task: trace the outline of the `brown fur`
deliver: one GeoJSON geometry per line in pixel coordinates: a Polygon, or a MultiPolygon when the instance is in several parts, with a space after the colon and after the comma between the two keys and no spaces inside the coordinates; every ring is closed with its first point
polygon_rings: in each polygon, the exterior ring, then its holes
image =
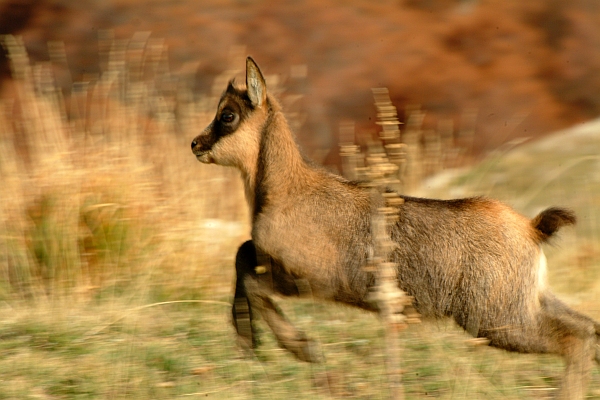
{"type": "MultiPolygon", "coordinates": [[[[375,281],[374,275],[363,268],[374,245],[370,231],[373,207],[383,203],[382,197],[374,197],[361,186],[320,169],[303,158],[277,101],[268,94],[262,74],[252,59],[248,58],[245,90],[229,85],[221,99],[215,119],[192,143],[192,149],[199,161],[234,166],[241,171],[252,216],[252,240],[241,245],[236,258],[237,279],[233,311],[233,320],[242,343],[250,347],[256,345],[251,322],[253,312],[259,312],[273,331],[279,343],[303,361],[316,361],[321,358],[313,342],[291,324],[272,301],[271,296],[276,293],[288,296],[310,295],[374,311],[376,307],[367,300],[375,281]]],[[[445,201],[401,196],[405,200],[399,211],[399,220],[389,231],[396,245],[390,259],[396,263],[399,287],[414,297],[414,306],[423,316],[432,318],[451,317],[472,336],[488,338],[492,346],[516,352],[553,353],[563,356],[567,365],[558,398],[578,399],[583,397],[593,357],[600,362],[600,352],[597,347],[600,324],[570,309],[548,290],[545,277],[545,257],[540,247],[562,226],[575,223],[575,216],[569,209],[549,208],[530,221],[504,204],[487,198],[473,198],[445,201]]]]}

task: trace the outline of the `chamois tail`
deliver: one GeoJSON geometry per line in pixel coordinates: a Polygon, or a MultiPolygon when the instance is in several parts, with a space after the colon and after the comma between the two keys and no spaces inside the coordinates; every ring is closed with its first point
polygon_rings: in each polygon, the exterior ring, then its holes
{"type": "Polygon", "coordinates": [[[574,225],[576,222],[576,217],[574,212],[568,209],[560,208],[556,208],[552,207],[545,210],[532,219],[531,223],[537,234],[540,242],[545,242],[549,240],[554,233],[558,231],[562,227],[568,225],[574,225]]]}

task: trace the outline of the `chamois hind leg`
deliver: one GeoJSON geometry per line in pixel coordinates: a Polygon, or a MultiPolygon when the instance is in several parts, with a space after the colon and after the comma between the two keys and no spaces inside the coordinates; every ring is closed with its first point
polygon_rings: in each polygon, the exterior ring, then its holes
{"type": "Polygon", "coordinates": [[[596,363],[600,365],[600,322],[596,321],[591,318],[576,311],[570,308],[565,304],[561,301],[552,295],[548,296],[547,297],[546,301],[550,301],[551,306],[570,316],[577,323],[586,325],[586,329],[590,329],[589,326],[591,324],[593,328],[592,329],[594,333],[593,348],[594,359],[596,363]]]}
{"type": "Polygon", "coordinates": [[[593,352],[595,362],[600,365],[600,322],[596,321],[591,318],[581,314],[569,308],[563,304],[567,312],[574,318],[579,320],[585,324],[592,324],[594,333],[593,347],[592,354],[593,352]]]}
{"type": "Polygon", "coordinates": [[[491,345],[501,348],[522,353],[552,353],[562,356],[566,365],[561,384],[556,396],[557,399],[568,400],[583,399],[586,393],[591,371],[592,361],[597,356],[595,348],[597,344],[596,323],[591,319],[571,309],[550,293],[545,293],[540,296],[541,307],[536,319],[521,330],[516,329],[504,331],[500,330],[496,331],[490,330],[486,336],[491,339],[491,345]]]}
{"type": "Polygon", "coordinates": [[[592,359],[597,358],[597,335],[596,331],[597,323],[590,318],[571,309],[553,295],[549,293],[543,295],[541,299],[542,311],[541,330],[548,333],[552,340],[551,344],[558,348],[557,353],[563,356],[566,366],[561,385],[557,398],[562,399],[584,399],[590,377],[592,359]]]}
{"type": "Polygon", "coordinates": [[[235,298],[232,312],[234,325],[243,345],[254,348],[257,344],[256,337],[252,322],[253,311],[258,312],[272,330],[280,346],[291,352],[300,360],[310,362],[319,362],[321,358],[316,343],[309,339],[300,331],[291,324],[269,296],[275,293],[275,289],[285,295],[298,294],[291,277],[282,275],[281,271],[271,271],[261,274],[256,272],[257,260],[255,247],[251,241],[247,241],[239,248],[236,258],[236,270],[237,276],[235,298]],[[277,279],[270,279],[270,274],[277,275],[277,279]]]}

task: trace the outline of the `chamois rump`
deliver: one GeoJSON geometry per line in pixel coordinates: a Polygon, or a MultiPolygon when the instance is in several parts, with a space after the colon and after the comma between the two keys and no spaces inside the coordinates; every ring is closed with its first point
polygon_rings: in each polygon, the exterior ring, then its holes
{"type": "MultiPolygon", "coordinates": [[[[359,184],[330,173],[306,160],[301,153],[278,102],[267,90],[264,78],[257,64],[248,56],[246,67],[246,88],[238,87],[231,81],[221,97],[214,120],[192,142],[192,151],[200,162],[235,167],[241,172],[252,220],[251,240],[242,244],[237,253],[235,264],[237,276],[232,314],[238,337],[248,346],[256,346],[251,314],[259,313],[272,330],[279,344],[303,361],[318,361],[320,357],[315,344],[289,322],[272,300],[271,295],[298,296],[308,293],[315,298],[339,302],[377,312],[367,296],[375,283],[375,275],[364,268],[374,244],[371,229],[372,209],[384,201],[359,184]]],[[[540,246],[564,226],[574,224],[577,218],[570,210],[551,207],[530,220],[499,201],[480,197],[454,200],[438,200],[399,196],[405,201],[399,207],[399,219],[388,232],[396,246],[389,257],[397,266],[398,286],[414,298],[414,308],[425,318],[451,317],[473,337],[487,338],[491,346],[520,353],[556,353],[564,358],[567,365],[557,397],[564,399],[584,398],[593,359],[600,364],[600,324],[570,308],[552,294],[546,283],[546,259],[540,246]]]]}

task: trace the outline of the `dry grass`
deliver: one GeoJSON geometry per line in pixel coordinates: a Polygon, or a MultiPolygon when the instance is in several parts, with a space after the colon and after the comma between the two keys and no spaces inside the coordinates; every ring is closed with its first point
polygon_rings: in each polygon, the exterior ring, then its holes
{"type": "Polygon", "coordinates": [[[3,229],[1,269],[4,277],[2,292],[7,297],[34,297],[83,289],[95,291],[112,286],[132,283],[132,277],[161,275],[167,285],[201,287],[213,278],[202,272],[212,264],[224,262],[220,254],[230,254],[234,250],[222,251],[221,247],[242,236],[245,214],[240,186],[233,171],[199,166],[189,151],[189,138],[208,121],[207,102],[177,101],[176,83],[172,82],[165,87],[159,87],[161,80],[175,80],[165,72],[158,76],[143,77],[149,71],[161,71],[165,56],[149,42],[114,43],[107,71],[96,81],[75,86],[68,111],[59,92],[52,84],[51,66],[47,65],[30,66],[23,50],[13,38],[5,38],[15,69],[15,100],[4,100],[0,120],[3,132],[0,163],[3,185],[0,213],[3,229]],[[137,68],[144,70],[133,73],[135,62],[127,60],[138,56],[137,68]],[[139,55],[136,51],[140,47],[147,49],[139,55]]]}
{"type": "MultiPolygon", "coordinates": [[[[272,336],[265,332],[255,358],[239,354],[229,319],[234,249],[248,235],[247,219],[240,182],[233,170],[198,164],[190,152],[189,141],[211,119],[215,98],[195,98],[186,88],[186,75],[169,73],[162,45],[141,35],[127,41],[110,40],[111,52],[101,55],[105,62],[103,75],[75,85],[67,105],[52,83],[51,65],[30,65],[20,45],[11,38],[4,38],[14,63],[15,97],[0,102],[0,233],[0,399],[163,399],[208,397],[234,399],[263,398],[387,398],[389,390],[385,375],[384,329],[373,315],[334,306],[322,307],[309,302],[280,302],[286,313],[303,329],[320,341],[327,363],[320,365],[301,364],[276,345],[272,336]]],[[[410,327],[402,337],[404,379],[407,398],[482,398],[499,399],[546,398],[563,370],[559,360],[549,357],[513,355],[484,347],[471,347],[451,323],[410,327]]],[[[590,254],[577,252],[588,271],[598,271],[593,229],[588,237],[590,254]]],[[[592,385],[599,399],[600,378],[595,370],[592,385]]],[[[598,289],[597,277],[588,292],[598,289]]]]}

